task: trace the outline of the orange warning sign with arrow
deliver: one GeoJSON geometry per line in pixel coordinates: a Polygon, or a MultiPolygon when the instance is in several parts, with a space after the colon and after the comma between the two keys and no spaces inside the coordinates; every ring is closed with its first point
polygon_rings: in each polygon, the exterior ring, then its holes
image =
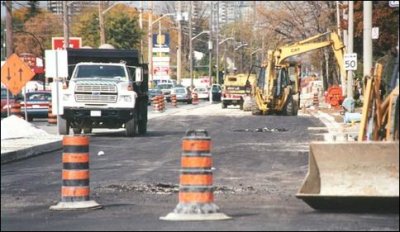
{"type": "Polygon", "coordinates": [[[1,81],[15,96],[19,93],[26,84],[28,82],[33,78],[35,74],[28,65],[19,58],[16,54],[12,54],[6,61],[4,65],[2,66],[1,71],[1,81]]]}

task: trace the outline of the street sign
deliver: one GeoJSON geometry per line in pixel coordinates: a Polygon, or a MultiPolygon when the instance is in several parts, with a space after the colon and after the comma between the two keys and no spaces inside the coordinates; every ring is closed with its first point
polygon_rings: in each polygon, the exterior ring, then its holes
{"type": "Polygon", "coordinates": [[[372,39],[378,39],[379,37],[379,27],[373,27],[371,33],[372,31],[372,39]]]}
{"type": "Polygon", "coordinates": [[[16,54],[12,54],[6,61],[6,63],[2,66],[1,71],[1,82],[15,95],[21,92],[22,88],[33,78],[35,74],[27,64],[19,58],[16,54]]]}
{"type": "Polygon", "coordinates": [[[345,54],[344,57],[344,66],[346,71],[351,70],[357,70],[357,53],[353,53],[349,54],[345,54]]]}
{"type": "MultiPolygon", "coordinates": [[[[52,50],[60,50],[64,49],[64,38],[62,37],[52,37],[52,50]]],[[[81,48],[82,46],[82,41],[81,37],[69,37],[69,48],[81,48]]]]}
{"type": "Polygon", "coordinates": [[[395,7],[393,8],[398,7],[399,7],[399,1],[389,1],[389,6],[391,7],[395,7]]]}

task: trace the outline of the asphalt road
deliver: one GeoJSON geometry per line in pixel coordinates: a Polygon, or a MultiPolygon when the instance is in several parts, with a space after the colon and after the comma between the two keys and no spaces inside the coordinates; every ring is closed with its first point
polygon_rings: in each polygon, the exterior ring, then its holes
{"type": "Polygon", "coordinates": [[[236,108],[222,110],[220,106],[205,103],[186,111],[158,117],[152,117],[149,121],[148,134],[142,137],[126,138],[121,130],[94,132],[90,136],[90,177],[91,199],[102,205],[104,209],[73,211],[50,211],[49,207],[56,204],[60,201],[62,151],[54,152],[7,164],[1,166],[1,230],[178,230],[182,231],[195,230],[320,230],[399,230],[399,213],[359,212],[323,212],[314,210],[295,196],[307,172],[308,158],[308,143],[313,140],[322,140],[323,130],[310,129],[324,126],[318,119],[305,115],[294,117],[270,116],[253,116],[236,108]],[[206,129],[212,140],[212,152],[214,171],[214,203],[219,206],[221,212],[233,218],[223,221],[175,222],[158,220],[173,211],[178,203],[178,189],[182,139],[187,129],[206,129]],[[258,132],[260,128],[274,129],[274,131],[258,132]],[[99,151],[103,151],[104,155],[98,156],[99,151]]]}

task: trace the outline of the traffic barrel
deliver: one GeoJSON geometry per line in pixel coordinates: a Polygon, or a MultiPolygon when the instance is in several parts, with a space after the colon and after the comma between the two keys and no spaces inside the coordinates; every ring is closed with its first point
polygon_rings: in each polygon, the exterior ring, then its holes
{"type": "Polygon", "coordinates": [[[99,208],[103,207],[96,202],[89,199],[90,190],[89,183],[89,137],[82,135],[63,136],[63,151],[62,160],[63,164],[62,175],[61,202],[54,206],[50,206],[50,210],[62,210],[85,209],[89,208],[93,209],[99,208]]]}
{"type": "Polygon", "coordinates": [[[318,93],[314,93],[313,102],[313,107],[314,105],[317,109],[319,105],[318,93]]]}
{"type": "Polygon", "coordinates": [[[21,104],[19,103],[12,103],[11,106],[10,111],[10,115],[14,115],[18,117],[23,118],[23,115],[21,109],[21,104]]]}
{"type": "Polygon", "coordinates": [[[195,92],[193,92],[192,95],[192,103],[193,105],[197,105],[199,103],[198,94],[195,92]]]}
{"type": "Polygon", "coordinates": [[[52,113],[52,103],[50,100],[48,108],[48,124],[57,124],[57,115],[53,114],[52,113]]]}
{"type": "Polygon", "coordinates": [[[177,99],[176,94],[171,94],[171,100],[172,106],[177,107],[177,99]]]}
{"type": "Polygon", "coordinates": [[[219,212],[219,208],[214,202],[214,198],[213,193],[214,189],[213,184],[212,161],[211,146],[211,140],[206,130],[188,130],[185,137],[183,138],[182,149],[179,195],[179,202],[174,211],[164,217],[160,217],[161,220],[180,221],[219,220],[231,219],[226,215],[219,212]]]}

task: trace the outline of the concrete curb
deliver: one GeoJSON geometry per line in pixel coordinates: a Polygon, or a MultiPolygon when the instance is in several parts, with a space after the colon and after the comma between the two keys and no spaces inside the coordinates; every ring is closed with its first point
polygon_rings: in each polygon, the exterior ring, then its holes
{"type": "Polygon", "coordinates": [[[15,151],[6,152],[1,154],[1,164],[3,164],[19,160],[24,159],[35,156],[45,153],[54,151],[62,149],[62,140],[57,140],[59,141],[54,141],[49,143],[45,143],[38,145],[30,147],[29,147],[15,151]]]}

